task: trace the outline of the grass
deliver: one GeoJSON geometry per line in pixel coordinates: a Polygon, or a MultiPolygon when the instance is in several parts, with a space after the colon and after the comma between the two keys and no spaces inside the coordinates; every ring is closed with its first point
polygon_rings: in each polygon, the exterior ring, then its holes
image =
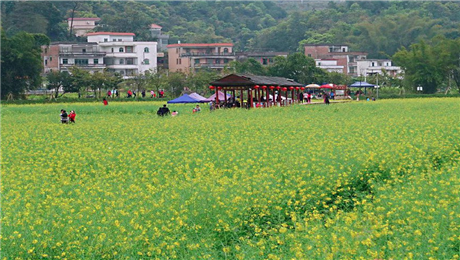
{"type": "Polygon", "coordinates": [[[2,238],[2,258],[11,259],[139,259],[156,258],[203,259],[382,259],[458,259],[460,252],[459,222],[460,216],[460,155],[459,98],[436,99],[432,98],[306,106],[278,107],[267,109],[234,109],[209,112],[206,106],[201,113],[192,114],[193,105],[171,105],[169,109],[179,111],[179,116],[160,118],[155,115],[162,102],[111,102],[107,108],[97,103],[79,103],[2,106],[2,238]],[[77,111],[77,124],[61,125],[58,112],[62,109],[77,111]]]}

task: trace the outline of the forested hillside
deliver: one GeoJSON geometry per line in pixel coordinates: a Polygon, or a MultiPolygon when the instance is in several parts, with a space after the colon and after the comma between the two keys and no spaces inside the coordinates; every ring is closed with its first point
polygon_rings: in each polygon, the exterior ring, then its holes
{"type": "Polygon", "coordinates": [[[191,2],[132,2],[103,1],[85,2],[75,1],[71,2],[2,2],[2,26],[7,35],[13,35],[22,30],[35,33],[46,33],[53,41],[62,40],[73,40],[67,30],[66,19],[74,14],[75,17],[98,17],[102,18],[97,31],[135,32],[138,40],[149,40],[148,25],[155,22],[163,27],[163,32],[170,35],[170,42],[214,42],[229,41],[234,42],[237,50],[282,51],[296,51],[304,43],[338,43],[349,44],[353,50],[368,51],[370,57],[384,57],[391,56],[402,46],[407,47],[422,40],[429,40],[439,34],[451,39],[460,37],[460,3],[456,2],[353,2],[321,4],[312,5],[307,3],[241,2],[220,1],[216,2],[203,1],[191,2]]]}

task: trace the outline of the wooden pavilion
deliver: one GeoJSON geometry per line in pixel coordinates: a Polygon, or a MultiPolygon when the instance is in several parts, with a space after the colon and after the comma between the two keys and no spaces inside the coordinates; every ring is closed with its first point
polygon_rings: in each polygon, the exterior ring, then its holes
{"type": "Polygon", "coordinates": [[[299,101],[299,96],[303,91],[305,89],[303,84],[294,81],[290,79],[279,77],[260,76],[245,74],[231,74],[211,83],[210,89],[217,91],[215,101],[216,105],[224,104],[224,106],[238,106],[239,100],[238,102],[237,97],[240,101],[239,106],[249,108],[256,107],[285,106],[299,101]],[[218,92],[224,92],[224,100],[219,100],[218,92]],[[231,94],[231,98],[227,98],[227,94],[231,94]]]}

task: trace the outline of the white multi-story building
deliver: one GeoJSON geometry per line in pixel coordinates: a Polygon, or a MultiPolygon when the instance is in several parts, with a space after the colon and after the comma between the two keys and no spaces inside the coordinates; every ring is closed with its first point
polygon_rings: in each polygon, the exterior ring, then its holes
{"type": "Polygon", "coordinates": [[[138,74],[143,74],[147,71],[157,72],[157,42],[146,42],[134,41],[134,33],[99,32],[98,32],[97,32],[87,34],[87,41],[97,43],[101,52],[105,52],[104,63],[109,71],[118,73],[125,78],[128,78],[138,74]]]}
{"type": "Polygon", "coordinates": [[[344,69],[344,66],[338,65],[338,60],[336,59],[315,59],[316,66],[329,72],[332,72],[343,73],[344,69]]]}
{"type": "Polygon", "coordinates": [[[357,63],[358,76],[368,76],[373,74],[377,74],[382,75],[384,70],[391,76],[396,76],[396,75],[401,73],[402,71],[400,67],[398,66],[394,66],[392,65],[392,61],[388,59],[367,59],[363,60],[358,60],[357,63]]]}

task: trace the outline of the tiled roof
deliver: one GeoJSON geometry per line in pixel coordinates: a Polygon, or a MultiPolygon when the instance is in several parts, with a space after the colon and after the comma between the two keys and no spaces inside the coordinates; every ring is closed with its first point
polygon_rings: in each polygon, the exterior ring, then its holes
{"type": "Polygon", "coordinates": [[[305,85],[286,78],[280,77],[259,76],[255,75],[247,74],[231,74],[221,79],[213,82],[210,84],[217,86],[252,86],[256,85],[263,86],[263,85],[268,86],[275,86],[288,87],[292,86],[297,87],[301,87],[305,85]]]}
{"type": "Polygon", "coordinates": [[[123,36],[135,36],[135,34],[133,33],[127,33],[111,32],[93,32],[91,33],[87,33],[87,36],[96,35],[106,35],[123,36]]]}
{"type": "Polygon", "coordinates": [[[152,24],[151,23],[150,28],[155,29],[161,29],[162,27],[156,24],[152,24]]]}
{"type": "MultiPolygon", "coordinates": [[[[102,19],[99,18],[73,18],[74,21],[98,21],[102,19]]],[[[69,21],[73,19],[71,18],[66,19],[69,21]]]]}

